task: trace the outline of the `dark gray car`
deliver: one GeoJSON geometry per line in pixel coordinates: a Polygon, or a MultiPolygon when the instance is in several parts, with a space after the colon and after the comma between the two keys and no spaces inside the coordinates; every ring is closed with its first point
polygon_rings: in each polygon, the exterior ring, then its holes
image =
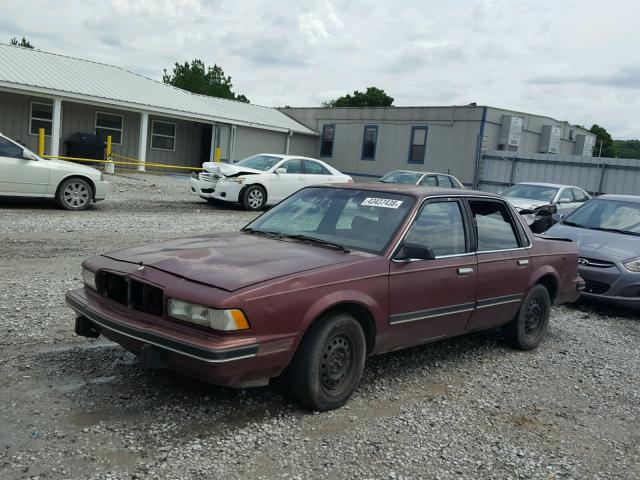
{"type": "Polygon", "coordinates": [[[575,242],[580,253],[579,272],[586,284],[583,293],[584,297],[634,308],[640,308],[640,196],[612,195],[603,195],[589,201],[547,231],[545,235],[550,236],[568,238],[575,242]]]}

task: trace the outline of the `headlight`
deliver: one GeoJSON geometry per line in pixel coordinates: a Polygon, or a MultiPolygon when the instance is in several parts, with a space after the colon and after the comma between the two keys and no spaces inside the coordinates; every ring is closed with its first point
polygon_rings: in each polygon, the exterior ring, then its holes
{"type": "Polygon", "coordinates": [[[82,267],[82,275],[83,281],[86,286],[95,290],[96,290],[95,272],[93,272],[89,270],[84,267],[82,267]]]}
{"type": "Polygon", "coordinates": [[[626,269],[632,272],[639,273],[640,273],[640,259],[637,259],[626,262],[624,262],[623,265],[626,269]]]}
{"type": "Polygon", "coordinates": [[[168,299],[168,310],[169,316],[177,319],[186,321],[221,331],[231,331],[246,330],[250,328],[248,322],[242,311],[238,309],[218,310],[202,305],[194,304],[180,300],[174,299],[168,299]]]}
{"type": "Polygon", "coordinates": [[[246,179],[243,177],[230,177],[232,178],[227,177],[223,179],[225,180],[234,183],[243,184],[246,179]]]}

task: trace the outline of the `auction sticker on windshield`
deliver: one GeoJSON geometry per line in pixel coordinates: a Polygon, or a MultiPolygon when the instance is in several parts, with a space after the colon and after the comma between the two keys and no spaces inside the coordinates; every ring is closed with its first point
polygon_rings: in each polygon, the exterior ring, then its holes
{"type": "Polygon", "coordinates": [[[368,206],[388,208],[397,209],[402,205],[403,201],[399,200],[380,198],[368,197],[360,204],[363,206],[368,206]]]}

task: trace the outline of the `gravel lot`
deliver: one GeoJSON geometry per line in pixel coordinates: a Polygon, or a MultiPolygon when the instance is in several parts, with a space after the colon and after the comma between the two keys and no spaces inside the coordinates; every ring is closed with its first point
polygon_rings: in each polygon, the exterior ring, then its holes
{"type": "Polygon", "coordinates": [[[233,208],[214,207],[188,194],[187,177],[130,174],[111,177],[111,197],[82,213],[63,212],[48,202],[0,200],[0,479],[34,478],[270,478],[499,479],[640,478],[640,322],[633,312],[584,304],[555,308],[548,337],[536,351],[524,353],[503,346],[498,332],[486,332],[369,359],[361,386],[345,408],[324,414],[304,411],[291,402],[279,382],[263,388],[242,390],[225,389],[193,381],[165,371],[142,370],[135,357],[103,339],[91,340],[73,335],[73,313],[63,304],[64,291],[81,285],[79,264],[85,257],[121,246],[203,232],[236,230],[256,215],[233,208]]]}

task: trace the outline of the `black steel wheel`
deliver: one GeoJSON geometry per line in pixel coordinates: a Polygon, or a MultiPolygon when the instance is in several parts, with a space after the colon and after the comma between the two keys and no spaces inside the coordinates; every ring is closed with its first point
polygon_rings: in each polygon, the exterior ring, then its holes
{"type": "Polygon", "coordinates": [[[362,374],[366,357],[366,340],[362,328],[356,319],[344,312],[335,312],[318,319],[309,329],[302,340],[287,373],[291,394],[299,403],[308,408],[323,411],[337,408],[343,405],[356,389],[362,374]]]}
{"type": "Polygon", "coordinates": [[[505,326],[505,336],[507,341],[516,348],[526,350],[535,348],[541,341],[548,327],[551,306],[551,302],[548,290],[542,284],[537,284],[525,295],[520,308],[514,319],[505,326]]]}

